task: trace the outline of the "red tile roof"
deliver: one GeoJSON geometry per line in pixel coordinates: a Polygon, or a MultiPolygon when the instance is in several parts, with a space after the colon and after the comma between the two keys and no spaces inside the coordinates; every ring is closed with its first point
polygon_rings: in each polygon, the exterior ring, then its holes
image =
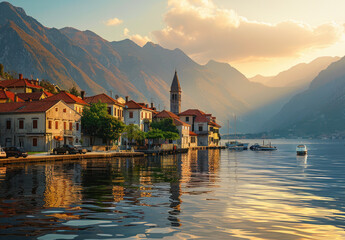
{"type": "Polygon", "coordinates": [[[189,135],[192,136],[199,136],[197,134],[192,131],[189,131],[189,135]]]}
{"type": "Polygon", "coordinates": [[[179,114],[179,116],[195,116],[195,122],[208,122],[208,124],[215,126],[220,128],[221,126],[214,122],[215,118],[211,116],[213,115],[211,114],[207,114],[200,110],[196,109],[189,109],[179,114]]]}
{"type": "MultiPolygon", "coordinates": [[[[10,100],[11,102],[15,102],[15,95],[14,93],[10,91],[0,90],[0,100],[10,100]]],[[[24,100],[19,97],[18,96],[18,100],[16,101],[20,102],[24,102],[24,100]]]]}
{"type": "Polygon", "coordinates": [[[32,100],[36,100],[36,101],[41,99],[42,95],[46,94],[43,92],[34,92],[32,93],[19,93],[17,94],[18,96],[19,97],[25,101],[29,101],[30,99],[32,100]]]}
{"type": "Polygon", "coordinates": [[[96,96],[85,97],[84,101],[90,104],[93,103],[98,103],[98,102],[110,104],[114,104],[123,107],[124,105],[120,103],[116,100],[109,96],[103,93],[102,94],[94,95],[96,96]]]}
{"type": "Polygon", "coordinates": [[[174,124],[177,126],[182,126],[180,125],[185,126],[190,126],[190,125],[184,122],[179,119],[173,118],[174,124]]]}
{"type": "Polygon", "coordinates": [[[202,115],[206,115],[203,111],[196,109],[189,109],[181,113],[179,113],[179,116],[188,116],[195,115],[197,116],[202,115]]]}
{"type": "Polygon", "coordinates": [[[0,104],[0,114],[17,113],[32,113],[45,112],[55,105],[55,104],[59,102],[60,101],[46,101],[48,102],[40,101],[35,101],[33,102],[24,102],[6,103],[0,104]]]}
{"type": "Polygon", "coordinates": [[[168,118],[179,119],[179,117],[175,114],[169,111],[164,110],[160,112],[158,112],[155,116],[155,118],[168,118]]]}
{"type": "Polygon", "coordinates": [[[154,113],[154,110],[145,106],[143,105],[145,104],[140,104],[134,101],[135,100],[131,100],[127,102],[126,101],[125,105],[127,108],[128,109],[144,109],[149,111],[153,111],[154,113]]]}
{"type": "Polygon", "coordinates": [[[43,89],[44,88],[38,85],[32,84],[37,82],[39,82],[35,80],[21,79],[12,79],[10,80],[4,80],[0,81],[0,86],[5,88],[13,88],[26,87],[39,89],[43,89]]]}
{"type": "Polygon", "coordinates": [[[65,91],[61,91],[61,92],[45,99],[41,100],[42,101],[51,101],[62,100],[66,103],[69,104],[73,104],[90,105],[87,103],[79,97],[76,97],[76,96],[65,91]]]}

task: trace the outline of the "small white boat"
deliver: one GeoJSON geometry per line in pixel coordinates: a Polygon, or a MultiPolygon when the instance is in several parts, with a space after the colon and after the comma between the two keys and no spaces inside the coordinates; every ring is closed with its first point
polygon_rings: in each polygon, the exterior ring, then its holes
{"type": "Polygon", "coordinates": [[[306,145],[301,144],[300,146],[299,144],[296,148],[297,155],[306,155],[307,153],[307,149],[306,145]]]}
{"type": "Polygon", "coordinates": [[[226,143],[226,147],[231,150],[247,150],[248,148],[248,143],[242,143],[238,141],[231,141],[226,143]]]}
{"type": "Polygon", "coordinates": [[[1,146],[0,147],[0,158],[6,158],[7,156],[6,152],[5,152],[1,146]]]}

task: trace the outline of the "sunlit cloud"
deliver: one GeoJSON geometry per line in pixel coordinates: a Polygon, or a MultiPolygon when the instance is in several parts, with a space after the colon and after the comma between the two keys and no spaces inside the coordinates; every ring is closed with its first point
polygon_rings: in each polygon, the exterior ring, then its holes
{"type": "Polygon", "coordinates": [[[314,49],[320,49],[328,47],[340,40],[343,34],[344,26],[333,23],[328,23],[317,26],[311,26],[304,23],[293,21],[286,21],[276,24],[253,21],[238,15],[234,10],[218,8],[211,0],[169,0],[169,11],[164,16],[166,27],[161,30],[152,32],[154,37],[158,43],[167,48],[180,48],[196,60],[200,62],[205,62],[210,59],[214,59],[222,61],[254,61],[259,59],[298,56],[307,50],[314,49]]]}
{"type": "Polygon", "coordinates": [[[130,30],[127,28],[125,28],[123,32],[124,37],[125,37],[131,40],[140,46],[144,46],[147,42],[153,41],[147,36],[142,36],[138,34],[130,35],[130,30]]]}
{"type": "Polygon", "coordinates": [[[119,24],[123,23],[123,21],[115,17],[116,18],[109,19],[104,23],[108,26],[112,26],[121,25],[119,24]]]}

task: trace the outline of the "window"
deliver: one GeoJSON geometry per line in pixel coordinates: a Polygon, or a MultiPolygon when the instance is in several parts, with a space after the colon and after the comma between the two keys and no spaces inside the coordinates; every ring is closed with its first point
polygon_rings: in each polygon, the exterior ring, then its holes
{"type": "Polygon", "coordinates": [[[120,114],[120,109],[117,109],[117,113],[118,117],[122,117],[120,116],[121,112],[120,114]]]}
{"type": "Polygon", "coordinates": [[[72,130],[73,129],[72,122],[70,122],[69,125],[69,130],[72,130]]]}
{"type": "Polygon", "coordinates": [[[32,146],[36,147],[38,142],[37,139],[38,138],[33,138],[32,141],[32,146]]]}
{"type": "Polygon", "coordinates": [[[186,122],[189,122],[189,117],[186,117],[186,122]]]}
{"type": "Polygon", "coordinates": [[[33,129],[37,129],[38,125],[38,121],[39,120],[35,119],[33,121],[33,129]]]}
{"type": "Polygon", "coordinates": [[[79,131],[79,123],[76,123],[76,130],[79,131]]]}
{"type": "Polygon", "coordinates": [[[56,113],[58,110],[58,108],[55,108],[56,113]]]}
{"type": "Polygon", "coordinates": [[[58,121],[55,121],[55,129],[58,129],[59,128],[59,124],[58,121]]]}
{"type": "Polygon", "coordinates": [[[7,120],[6,123],[6,129],[11,129],[11,120],[7,120]]]}
{"type": "Polygon", "coordinates": [[[144,116],[144,113],[142,111],[141,113],[141,117],[143,120],[144,116]]]}
{"type": "Polygon", "coordinates": [[[195,143],[195,137],[193,135],[191,138],[191,143],[195,143]]]}
{"type": "Polygon", "coordinates": [[[199,125],[199,131],[203,131],[203,126],[201,125],[199,125]]]}
{"type": "Polygon", "coordinates": [[[64,126],[64,130],[66,130],[67,126],[66,128],[67,123],[65,121],[63,125],[64,126]]]}
{"type": "Polygon", "coordinates": [[[20,119],[22,120],[19,120],[19,129],[24,129],[24,120],[20,119]]]}
{"type": "Polygon", "coordinates": [[[52,121],[48,121],[48,129],[52,129],[52,121]]]}
{"type": "Polygon", "coordinates": [[[79,139],[77,137],[75,141],[77,144],[79,141],[79,139]]]}
{"type": "Polygon", "coordinates": [[[64,107],[63,112],[66,113],[66,108],[65,109],[64,107]]]}
{"type": "Polygon", "coordinates": [[[129,112],[129,118],[133,118],[133,112],[129,112]]]}
{"type": "Polygon", "coordinates": [[[111,107],[107,107],[108,114],[111,115],[111,107]]]}

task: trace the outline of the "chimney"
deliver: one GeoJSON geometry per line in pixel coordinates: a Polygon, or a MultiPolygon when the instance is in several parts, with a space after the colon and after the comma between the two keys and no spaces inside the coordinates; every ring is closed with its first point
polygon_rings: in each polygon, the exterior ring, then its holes
{"type": "Polygon", "coordinates": [[[152,101],[151,103],[151,109],[155,108],[154,107],[154,105],[152,101]]]}
{"type": "Polygon", "coordinates": [[[19,80],[22,80],[23,78],[23,74],[19,74],[19,80]]]}
{"type": "Polygon", "coordinates": [[[146,108],[148,108],[148,104],[146,104],[146,108]]]}
{"type": "Polygon", "coordinates": [[[85,91],[81,91],[80,94],[81,92],[81,97],[84,101],[85,95],[85,91]]]}
{"type": "Polygon", "coordinates": [[[125,99],[127,103],[129,100],[129,96],[126,96],[125,99]]]}

